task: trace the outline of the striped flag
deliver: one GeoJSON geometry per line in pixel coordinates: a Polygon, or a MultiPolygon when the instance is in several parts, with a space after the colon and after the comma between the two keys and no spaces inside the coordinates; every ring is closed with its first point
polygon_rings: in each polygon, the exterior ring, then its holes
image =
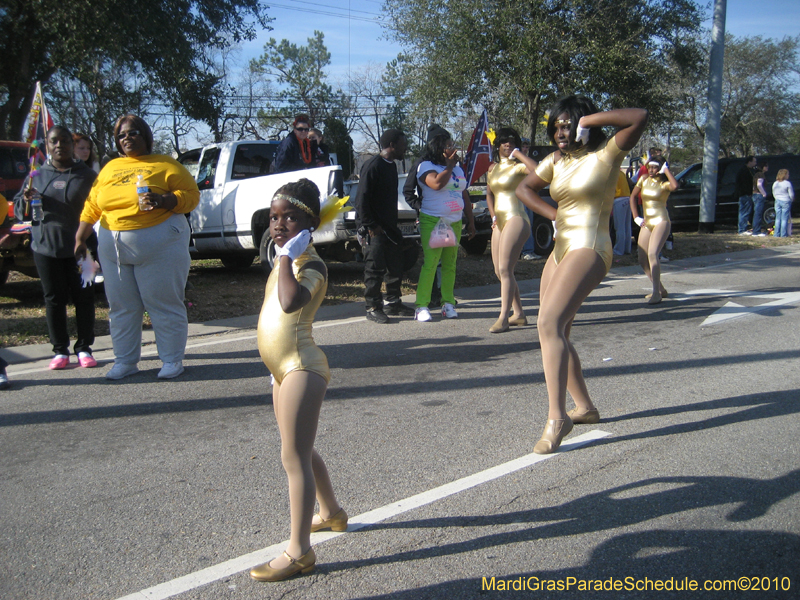
{"type": "Polygon", "coordinates": [[[491,160],[491,144],[487,136],[488,126],[488,114],[485,108],[480,117],[477,125],[472,135],[464,162],[468,185],[473,185],[475,181],[488,171],[491,160]]]}
{"type": "Polygon", "coordinates": [[[45,104],[41,83],[37,81],[34,95],[28,117],[23,127],[21,140],[25,142],[32,144],[30,156],[32,169],[44,163],[46,159],[46,149],[45,140],[47,130],[52,127],[54,123],[45,104]]]}

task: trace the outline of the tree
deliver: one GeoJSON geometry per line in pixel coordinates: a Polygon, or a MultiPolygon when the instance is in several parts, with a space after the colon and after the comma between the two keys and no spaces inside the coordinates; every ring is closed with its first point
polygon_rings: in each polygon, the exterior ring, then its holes
{"type": "MultiPolygon", "coordinates": [[[[800,82],[800,36],[781,40],[764,39],[759,36],[749,37],[738,37],[726,35],[723,80],[723,95],[720,134],[720,151],[724,156],[781,153],[796,148],[792,135],[800,120],[800,94],[797,89],[800,82]]],[[[704,74],[708,72],[708,56],[705,56],[705,65],[699,73],[685,81],[679,96],[684,118],[693,130],[684,133],[688,139],[701,140],[705,134],[707,81],[704,74]]]]}
{"type": "Polygon", "coordinates": [[[463,0],[457,3],[440,0],[387,0],[388,22],[394,36],[407,50],[398,60],[409,64],[401,73],[416,102],[427,107],[462,101],[483,105],[504,120],[520,114],[533,140],[544,109],[558,97],[574,92],[592,96],[602,107],[641,106],[649,109],[655,122],[664,117],[660,108],[669,100],[663,90],[671,74],[664,67],[669,59],[680,62],[686,58],[682,51],[686,37],[697,29],[702,15],[693,0],[521,0],[514,2],[463,0]]]}
{"type": "Polygon", "coordinates": [[[296,112],[306,112],[314,123],[320,123],[328,116],[333,115],[344,102],[342,92],[334,90],[327,80],[325,69],[330,63],[331,56],[324,43],[324,34],[316,30],[306,46],[299,46],[285,39],[279,42],[272,37],[265,45],[263,56],[251,61],[251,70],[255,73],[264,74],[274,77],[282,88],[278,94],[278,100],[282,106],[282,111],[261,112],[260,119],[264,125],[274,127],[291,123],[296,112]]]}
{"type": "Polygon", "coordinates": [[[29,108],[36,80],[46,83],[60,70],[85,83],[94,70],[97,61],[109,61],[141,72],[153,88],[161,90],[186,110],[191,117],[208,122],[213,116],[214,78],[207,74],[199,57],[203,48],[221,47],[255,37],[255,26],[268,27],[265,6],[258,0],[88,0],[14,0],[0,11],[0,57],[0,136],[17,138],[29,108]]]}

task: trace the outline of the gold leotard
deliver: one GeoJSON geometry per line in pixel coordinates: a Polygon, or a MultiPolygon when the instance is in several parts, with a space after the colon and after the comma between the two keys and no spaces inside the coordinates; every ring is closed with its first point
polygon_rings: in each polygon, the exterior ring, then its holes
{"type": "Polygon", "coordinates": [[[670,222],[669,215],[667,209],[667,200],[670,194],[670,182],[647,176],[644,181],[640,180],[637,185],[641,190],[643,217],[645,220],[645,225],[651,232],[655,226],[664,221],[670,222]]]}
{"type": "Polygon", "coordinates": [[[571,249],[590,248],[596,251],[609,270],[613,255],[609,226],[619,169],[626,152],[619,149],[613,136],[600,145],[596,151],[589,151],[584,147],[574,153],[564,154],[558,162],[554,162],[554,154],[550,154],[539,165],[535,173],[544,181],[550,183],[550,195],[558,204],[556,220],[557,233],[554,250],[554,258],[557,264],[571,249]]]}
{"type": "Polygon", "coordinates": [[[318,270],[326,271],[324,264],[311,245],[303,254],[292,262],[292,268],[298,283],[310,291],[312,299],[304,307],[292,313],[285,313],[281,307],[278,296],[278,281],[280,265],[277,261],[269,277],[266,285],[264,302],[260,313],[257,331],[258,348],[263,361],[279,385],[288,373],[299,370],[317,373],[329,382],[330,372],[326,356],[315,344],[312,334],[312,324],[314,317],[324,298],[327,287],[327,276],[318,270]]]}
{"type": "Polygon", "coordinates": [[[503,159],[488,173],[487,182],[494,196],[494,210],[497,225],[501,231],[506,222],[513,217],[520,216],[530,225],[530,221],[521,203],[515,195],[516,188],[528,173],[527,167],[522,163],[508,159],[503,159]]]}

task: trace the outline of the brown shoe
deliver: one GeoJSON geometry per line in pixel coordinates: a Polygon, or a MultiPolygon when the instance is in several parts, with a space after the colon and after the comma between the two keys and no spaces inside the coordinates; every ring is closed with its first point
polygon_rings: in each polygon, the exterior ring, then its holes
{"type": "Polygon", "coordinates": [[[313,548],[310,548],[308,552],[299,558],[295,559],[285,552],[283,553],[290,562],[288,566],[278,569],[272,568],[268,562],[251,570],[250,575],[254,580],[269,582],[275,582],[287,579],[298,573],[306,574],[312,572],[315,566],[316,558],[313,548]]]}
{"type": "Polygon", "coordinates": [[[583,411],[577,407],[574,409],[566,413],[575,424],[597,424],[600,420],[599,412],[596,408],[583,411]]]}
{"type": "Polygon", "coordinates": [[[560,445],[564,437],[570,433],[573,427],[573,423],[569,416],[564,419],[552,420],[548,420],[541,439],[536,444],[533,451],[537,454],[550,454],[555,452],[560,445]]]}

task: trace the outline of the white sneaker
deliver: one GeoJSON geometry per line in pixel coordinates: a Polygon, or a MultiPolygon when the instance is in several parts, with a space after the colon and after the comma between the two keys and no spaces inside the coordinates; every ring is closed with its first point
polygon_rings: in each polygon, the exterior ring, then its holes
{"type": "Polygon", "coordinates": [[[106,379],[113,380],[119,380],[131,375],[138,373],[139,371],[138,367],[134,364],[119,363],[115,362],[111,369],[105,375],[106,379]]]}
{"type": "Polygon", "coordinates": [[[752,235],[752,231],[745,231],[743,232],[739,232],[738,235],[743,235],[748,236],[752,235]]]}
{"type": "Polygon", "coordinates": [[[177,362],[165,362],[162,367],[157,376],[160,379],[169,379],[174,378],[178,376],[184,372],[184,368],[182,364],[182,360],[177,362]]]}
{"type": "Polygon", "coordinates": [[[415,311],[415,320],[422,322],[428,322],[432,320],[432,317],[428,308],[426,307],[418,307],[415,311]]]}
{"type": "Polygon", "coordinates": [[[441,310],[443,317],[450,319],[457,318],[458,316],[457,312],[453,304],[449,303],[444,303],[441,310]]]}

